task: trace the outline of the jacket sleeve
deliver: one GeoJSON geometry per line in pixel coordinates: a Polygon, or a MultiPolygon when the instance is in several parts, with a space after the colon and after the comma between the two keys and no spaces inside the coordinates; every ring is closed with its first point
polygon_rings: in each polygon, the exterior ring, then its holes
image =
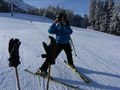
{"type": "Polygon", "coordinates": [[[72,35],[73,30],[69,27],[71,26],[66,25],[64,28],[65,32],[70,35],[71,33],[72,35]]]}
{"type": "Polygon", "coordinates": [[[57,24],[53,23],[48,30],[49,33],[51,34],[55,34],[56,26],[56,25],[57,24]]]}

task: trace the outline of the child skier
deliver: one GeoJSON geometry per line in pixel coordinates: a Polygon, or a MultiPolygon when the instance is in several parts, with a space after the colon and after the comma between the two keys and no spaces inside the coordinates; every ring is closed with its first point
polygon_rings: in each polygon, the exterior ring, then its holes
{"type": "MultiPolygon", "coordinates": [[[[57,58],[57,57],[62,50],[64,50],[66,54],[68,62],[69,65],[73,68],[75,68],[73,61],[72,54],[72,50],[70,44],[69,40],[70,42],[70,36],[72,33],[73,32],[72,29],[71,29],[69,24],[66,18],[66,15],[61,13],[56,17],[56,18],[53,23],[48,30],[49,33],[52,34],[56,34],[56,45],[57,43],[56,48],[55,58],[57,58]]],[[[45,60],[45,61],[39,69],[39,70],[42,74],[47,75],[48,63],[49,65],[48,60],[45,60]]]]}

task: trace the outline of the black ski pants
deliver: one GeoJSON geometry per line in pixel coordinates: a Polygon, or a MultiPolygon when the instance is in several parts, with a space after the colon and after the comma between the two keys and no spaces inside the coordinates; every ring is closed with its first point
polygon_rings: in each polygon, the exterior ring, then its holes
{"type": "MultiPolygon", "coordinates": [[[[64,50],[66,54],[68,62],[68,63],[73,65],[72,51],[70,44],[71,43],[65,44],[57,43],[56,47],[57,45],[56,50],[55,58],[57,58],[57,57],[60,53],[63,49],[64,50]]],[[[47,71],[49,63],[48,64],[48,60],[45,60],[45,61],[39,69],[42,71],[47,71]]]]}

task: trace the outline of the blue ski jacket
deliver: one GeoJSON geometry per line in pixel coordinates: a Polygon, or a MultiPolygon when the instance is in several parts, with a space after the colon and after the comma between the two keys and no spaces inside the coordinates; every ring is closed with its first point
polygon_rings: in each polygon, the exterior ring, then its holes
{"type": "Polygon", "coordinates": [[[48,30],[49,33],[52,34],[56,34],[56,42],[59,43],[65,44],[69,43],[70,37],[70,33],[71,35],[73,31],[72,30],[69,25],[64,25],[59,23],[55,24],[57,23],[53,23],[48,30]]]}

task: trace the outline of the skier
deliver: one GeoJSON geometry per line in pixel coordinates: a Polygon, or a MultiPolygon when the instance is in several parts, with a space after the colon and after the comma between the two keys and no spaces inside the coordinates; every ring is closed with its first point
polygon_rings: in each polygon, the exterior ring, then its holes
{"type": "MultiPolygon", "coordinates": [[[[69,40],[70,42],[70,36],[72,33],[73,32],[71,28],[70,27],[69,23],[66,18],[66,15],[62,13],[60,13],[56,18],[53,23],[48,30],[49,33],[52,34],[56,34],[56,45],[57,43],[56,48],[55,58],[57,58],[57,57],[62,50],[64,50],[66,54],[68,62],[69,65],[73,68],[75,68],[73,61],[72,54],[72,50],[70,44],[69,40]]],[[[48,60],[45,60],[45,61],[39,69],[38,72],[39,72],[44,75],[47,75],[48,64],[48,60]]]]}

